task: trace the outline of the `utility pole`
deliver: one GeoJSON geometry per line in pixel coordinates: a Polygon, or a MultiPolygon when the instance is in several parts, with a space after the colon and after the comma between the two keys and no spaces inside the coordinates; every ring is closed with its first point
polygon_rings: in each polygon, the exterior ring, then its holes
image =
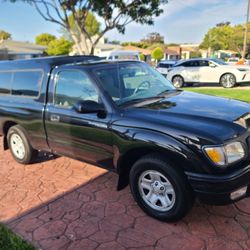
{"type": "Polygon", "coordinates": [[[250,0],[248,0],[247,7],[246,23],[244,37],[244,42],[243,47],[242,58],[245,58],[246,53],[247,49],[247,42],[248,30],[249,14],[250,4],[250,0]]]}

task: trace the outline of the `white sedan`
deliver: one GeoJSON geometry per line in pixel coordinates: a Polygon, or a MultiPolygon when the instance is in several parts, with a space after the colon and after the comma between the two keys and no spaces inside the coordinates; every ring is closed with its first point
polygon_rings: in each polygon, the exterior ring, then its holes
{"type": "Polygon", "coordinates": [[[215,59],[190,59],[188,60],[182,61],[178,63],[169,71],[167,76],[168,80],[172,81],[173,85],[178,88],[182,87],[185,85],[191,85],[194,83],[219,83],[225,88],[231,88],[243,82],[250,82],[250,67],[243,65],[229,65],[221,60],[215,59]]]}

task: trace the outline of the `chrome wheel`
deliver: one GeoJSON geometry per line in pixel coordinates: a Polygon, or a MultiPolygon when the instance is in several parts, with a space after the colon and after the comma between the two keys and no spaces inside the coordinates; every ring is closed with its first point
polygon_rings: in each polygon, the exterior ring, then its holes
{"type": "Polygon", "coordinates": [[[154,170],[147,170],[149,171],[141,172],[143,173],[139,176],[138,183],[139,191],[142,198],[150,207],[158,211],[164,212],[168,211],[174,206],[176,198],[175,190],[174,189],[168,178],[159,172],[154,170]]]}
{"type": "Polygon", "coordinates": [[[236,80],[234,75],[230,73],[228,73],[226,74],[221,77],[221,81],[220,81],[223,87],[227,88],[231,88],[235,86],[236,84],[236,80]]]}
{"type": "Polygon", "coordinates": [[[10,138],[10,144],[12,151],[15,156],[16,157],[21,160],[25,157],[25,152],[26,154],[24,143],[21,137],[17,134],[12,134],[10,138]]]}
{"type": "Polygon", "coordinates": [[[184,83],[184,81],[182,77],[180,76],[175,76],[172,81],[173,85],[177,88],[179,88],[183,87],[184,83]]]}

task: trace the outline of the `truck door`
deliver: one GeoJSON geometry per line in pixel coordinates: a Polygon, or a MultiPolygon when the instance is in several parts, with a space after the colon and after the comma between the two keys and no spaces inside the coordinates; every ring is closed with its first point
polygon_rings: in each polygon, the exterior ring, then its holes
{"type": "Polygon", "coordinates": [[[102,97],[97,87],[88,74],[81,69],[59,69],[54,72],[54,80],[51,81],[49,88],[49,98],[45,115],[45,124],[49,146],[54,153],[69,156],[73,158],[100,165],[108,168],[112,166],[112,161],[113,157],[112,150],[112,141],[111,133],[108,128],[111,116],[111,114],[107,112],[105,116],[100,117],[97,113],[79,113],[73,108],[76,103],[80,101],[90,100],[104,105],[102,97]]]}

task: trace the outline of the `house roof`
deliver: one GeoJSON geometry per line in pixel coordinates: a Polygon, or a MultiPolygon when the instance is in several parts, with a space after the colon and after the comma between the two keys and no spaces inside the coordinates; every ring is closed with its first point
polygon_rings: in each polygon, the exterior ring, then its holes
{"type": "Polygon", "coordinates": [[[111,44],[105,43],[107,44],[99,44],[95,47],[102,50],[109,50],[122,49],[122,46],[120,45],[115,44],[111,44]]]}
{"type": "Polygon", "coordinates": [[[4,40],[0,41],[0,50],[7,49],[9,55],[10,54],[41,54],[46,50],[47,46],[37,45],[32,43],[26,42],[22,42],[10,40],[4,40]]]}
{"type": "Polygon", "coordinates": [[[180,53],[180,48],[179,51],[178,51],[171,49],[167,48],[163,51],[167,54],[170,55],[179,55],[180,53]]]}
{"type": "Polygon", "coordinates": [[[151,54],[151,50],[147,49],[143,49],[135,46],[129,45],[122,48],[125,50],[135,51],[141,53],[145,55],[149,55],[151,54]]]}

